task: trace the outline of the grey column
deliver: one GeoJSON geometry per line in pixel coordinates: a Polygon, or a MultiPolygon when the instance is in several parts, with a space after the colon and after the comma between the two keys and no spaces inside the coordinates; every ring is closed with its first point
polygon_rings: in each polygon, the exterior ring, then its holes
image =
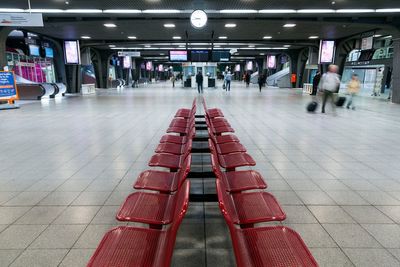
{"type": "Polygon", "coordinates": [[[7,65],[6,52],[6,43],[9,33],[15,28],[9,27],[0,27],[0,69],[3,70],[3,67],[7,65]]]}
{"type": "Polygon", "coordinates": [[[392,82],[392,102],[395,103],[400,104],[400,38],[396,38],[398,39],[394,39],[393,43],[394,49],[393,61],[392,82]]]}

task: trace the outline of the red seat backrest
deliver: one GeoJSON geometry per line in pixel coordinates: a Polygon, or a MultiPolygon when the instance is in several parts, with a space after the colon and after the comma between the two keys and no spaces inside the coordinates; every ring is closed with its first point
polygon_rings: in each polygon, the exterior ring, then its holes
{"type": "Polygon", "coordinates": [[[182,184],[186,179],[190,171],[191,167],[191,160],[192,158],[190,153],[184,160],[182,167],[179,170],[177,176],[178,174],[179,179],[178,188],[180,188],[182,184]]]}
{"type": "Polygon", "coordinates": [[[229,227],[231,228],[231,227],[235,228],[233,222],[234,221],[238,221],[237,213],[236,213],[234,204],[232,199],[227,192],[225,187],[223,183],[220,179],[216,179],[216,186],[219,204],[219,206],[229,227]]]}
{"type": "Polygon", "coordinates": [[[177,193],[176,201],[175,206],[175,211],[173,220],[170,226],[167,230],[166,229],[167,233],[166,244],[162,247],[156,249],[161,250],[166,250],[165,253],[157,253],[155,256],[154,262],[163,263],[163,264],[159,266],[163,266],[167,267],[170,266],[175,244],[177,232],[180,225],[183,219],[183,218],[187,211],[189,202],[189,197],[190,183],[187,179],[177,193]],[[164,254],[162,259],[156,257],[163,254],[164,254]]]}

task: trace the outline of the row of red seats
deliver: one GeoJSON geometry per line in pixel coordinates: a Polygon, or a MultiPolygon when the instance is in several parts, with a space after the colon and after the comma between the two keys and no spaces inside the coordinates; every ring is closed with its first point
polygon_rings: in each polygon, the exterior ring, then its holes
{"type": "Polygon", "coordinates": [[[195,135],[194,122],[197,102],[193,101],[192,109],[186,110],[179,110],[166,133],[175,133],[180,135],[165,135],[161,138],[160,143],[156,149],[156,154],[150,159],[149,166],[169,168],[171,171],[147,170],[141,173],[134,185],[135,189],[151,190],[155,193],[139,191],[129,195],[120,208],[116,216],[117,220],[127,222],[147,224],[149,227],[121,226],[113,229],[106,233],[90,260],[87,266],[94,267],[116,266],[120,267],[131,266],[144,266],[149,267],[170,266],[172,256],[178,229],[188,208],[190,183],[186,179],[190,171],[192,142],[195,135]]]}
{"type": "Polygon", "coordinates": [[[236,171],[236,167],[252,166],[256,164],[253,158],[246,153],[246,149],[235,135],[231,134],[234,130],[219,109],[208,109],[203,98],[203,102],[210,139],[209,143],[211,154],[211,161],[213,170],[216,176],[216,185],[219,205],[230,231],[233,246],[237,265],[241,267],[260,266],[272,267],[277,266],[294,267],[307,266],[319,266],[298,233],[288,227],[278,226],[256,227],[257,223],[285,220],[286,215],[276,199],[272,194],[260,190],[268,188],[261,174],[253,170],[244,170],[236,171]],[[222,167],[226,171],[221,171],[222,167]]]}

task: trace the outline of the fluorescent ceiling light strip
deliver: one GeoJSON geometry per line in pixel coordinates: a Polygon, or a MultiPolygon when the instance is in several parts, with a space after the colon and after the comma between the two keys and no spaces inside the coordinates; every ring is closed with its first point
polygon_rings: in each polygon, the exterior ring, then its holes
{"type": "Polygon", "coordinates": [[[297,10],[297,13],[305,14],[309,14],[324,13],[335,13],[335,10],[331,9],[299,9],[301,10],[297,10]]]}
{"type": "Polygon", "coordinates": [[[162,14],[177,13],[181,13],[181,11],[176,9],[149,9],[141,11],[144,13],[153,14],[162,14]]]}
{"type": "Polygon", "coordinates": [[[265,14],[281,14],[292,13],[296,13],[296,10],[292,9],[262,9],[264,10],[259,10],[258,13],[265,14]]]}
{"type": "Polygon", "coordinates": [[[335,13],[373,13],[376,11],[373,9],[340,9],[335,11],[337,12],[335,13]]]}
{"type": "Polygon", "coordinates": [[[64,11],[67,13],[102,13],[103,11],[99,9],[68,9],[64,11]]]}
{"type": "Polygon", "coordinates": [[[376,9],[376,12],[379,13],[396,13],[400,12],[400,8],[387,8],[385,9],[376,9]]]}
{"type": "Polygon", "coordinates": [[[257,10],[247,9],[226,9],[218,11],[221,13],[230,14],[242,14],[246,13],[247,14],[254,13],[258,13],[258,11],[257,10]]]}
{"type": "Polygon", "coordinates": [[[104,12],[102,13],[106,13],[121,14],[135,14],[142,13],[142,11],[141,10],[133,9],[107,9],[102,11],[104,12]]]}
{"type": "Polygon", "coordinates": [[[12,8],[0,8],[0,12],[8,13],[17,12],[22,12],[26,11],[24,9],[12,8]]]}
{"type": "Polygon", "coordinates": [[[40,13],[64,13],[65,11],[61,9],[29,9],[31,10],[27,9],[26,8],[25,12],[40,13]]]}

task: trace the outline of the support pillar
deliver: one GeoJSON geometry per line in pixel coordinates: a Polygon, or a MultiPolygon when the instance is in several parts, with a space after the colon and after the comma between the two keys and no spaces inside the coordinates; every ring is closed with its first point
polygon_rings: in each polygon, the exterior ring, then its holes
{"type": "Polygon", "coordinates": [[[9,33],[15,28],[9,27],[0,27],[0,70],[3,70],[3,67],[7,65],[6,50],[6,43],[9,33]]]}
{"type": "Polygon", "coordinates": [[[398,38],[393,40],[393,46],[394,50],[393,61],[392,82],[392,102],[395,103],[400,104],[400,38],[398,38]]]}

